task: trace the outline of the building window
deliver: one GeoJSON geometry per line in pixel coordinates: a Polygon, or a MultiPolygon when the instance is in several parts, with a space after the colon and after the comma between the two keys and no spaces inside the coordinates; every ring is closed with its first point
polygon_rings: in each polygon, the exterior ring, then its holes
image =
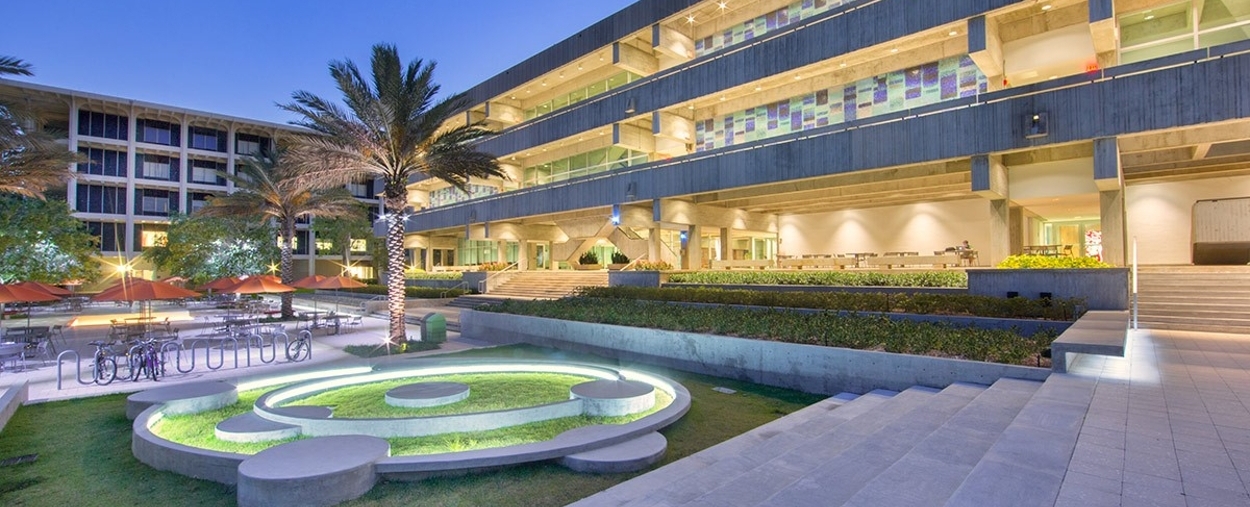
{"type": "Polygon", "coordinates": [[[77,164],[77,172],[83,174],[89,174],[120,177],[125,178],[127,174],[126,165],[126,153],[118,151],[97,148],[79,147],[77,151],[90,161],[77,164]]]}
{"type": "Polygon", "coordinates": [[[236,145],[235,150],[236,154],[255,156],[260,154],[262,150],[268,150],[271,146],[271,138],[256,135],[241,133],[236,134],[236,135],[236,145]]]}
{"type": "Polygon", "coordinates": [[[180,172],[178,158],[159,155],[147,154],[136,154],[135,159],[135,173],[138,178],[166,181],[179,181],[180,172]]]}
{"type": "Polygon", "coordinates": [[[296,231],[295,236],[295,241],[293,247],[293,254],[298,255],[307,255],[309,252],[309,231],[303,230],[305,231],[296,231]]]}
{"type": "MultiPolygon", "coordinates": [[[[529,187],[567,180],[572,178],[644,164],[649,161],[647,153],[613,146],[525,168],[523,172],[523,185],[529,187]]],[[[432,205],[434,200],[434,192],[430,192],[432,205]]]]}
{"type": "Polygon", "coordinates": [[[96,112],[78,110],[78,135],[121,140],[128,140],[128,117],[96,112]]]}
{"type": "Polygon", "coordinates": [[[226,186],[226,179],[223,174],[227,169],[227,163],[192,159],[189,161],[190,169],[190,176],[189,183],[223,186],[226,186]]]}
{"type": "Polygon", "coordinates": [[[454,187],[447,187],[429,192],[430,206],[431,208],[443,206],[478,198],[484,197],[498,193],[499,189],[492,186],[470,184],[466,186],[469,192],[462,191],[454,187]]]}
{"type": "Polygon", "coordinates": [[[625,71],[612,76],[606,79],[594,82],[588,85],[557,97],[524,111],[524,118],[528,120],[551,113],[555,111],[575,104],[592,97],[641,79],[643,76],[625,71]]]}
{"type": "Polygon", "coordinates": [[[348,184],[347,188],[354,197],[371,199],[376,197],[373,186],[374,178],[366,178],[348,184]]]}
{"type": "Polygon", "coordinates": [[[179,125],[173,124],[168,122],[145,119],[138,119],[136,124],[137,132],[137,141],[141,142],[171,146],[181,146],[180,131],[179,125]]]}
{"type": "Polygon", "coordinates": [[[177,197],[178,193],[174,191],[151,189],[136,189],[136,197],[135,214],[145,216],[155,216],[168,217],[172,211],[177,211],[177,197]]]}
{"type": "Polygon", "coordinates": [[[695,56],[699,57],[714,53],[743,42],[754,39],[818,15],[840,6],[856,2],[858,0],[802,0],[755,18],[733,25],[718,33],[695,41],[695,56]]]}
{"type": "Polygon", "coordinates": [[[76,211],[87,213],[116,214],[122,215],[126,214],[125,188],[90,184],[78,183],[76,197],[76,211]]]}
{"type": "Polygon", "coordinates": [[[209,151],[226,152],[227,134],[226,132],[209,128],[199,127],[189,127],[189,148],[209,151]]]}
{"type": "Polygon", "coordinates": [[[87,221],[85,224],[89,233],[97,238],[99,248],[101,252],[116,252],[120,251],[118,246],[124,243],[124,223],[87,221]]]}
{"type": "Polygon", "coordinates": [[[209,204],[208,200],[216,195],[212,194],[195,192],[190,192],[188,195],[188,204],[187,209],[189,213],[193,213],[206,206],[209,204]]]}
{"type": "Polygon", "coordinates": [[[141,251],[153,247],[164,245],[166,243],[168,224],[135,224],[134,247],[134,251],[141,251]]]}
{"type": "Polygon", "coordinates": [[[1236,3],[1232,0],[1187,0],[1182,2],[1156,7],[1119,16],[1121,64],[1133,63],[1198,49],[1250,39],[1250,11],[1231,7],[1236,3]]]}

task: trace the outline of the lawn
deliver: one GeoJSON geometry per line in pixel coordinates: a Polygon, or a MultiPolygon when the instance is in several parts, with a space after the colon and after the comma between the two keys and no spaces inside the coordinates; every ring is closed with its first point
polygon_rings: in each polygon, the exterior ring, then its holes
{"type": "MultiPolygon", "coordinates": [[[[154,470],[136,461],[130,453],[130,422],[125,418],[125,396],[111,396],[34,405],[21,408],[0,435],[0,459],[35,453],[40,454],[37,462],[0,469],[0,506],[63,506],[132,504],[229,506],[235,504],[235,491],[230,487],[154,470]]],[[[562,506],[637,475],[582,475],[553,464],[531,464],[493,472],[410,483],[382,482],[364,497],[346,505],[363,506],[562,506]]],[[[818,396],[730,380],[622,363],[626,367],[651,370],[685,384],[694,400],[690,411],[683,419],[663,431],[670,444],[663,463],[682,458],[820,400],[818,396]],[[730,396],[711,390],[718,385],[738,390],[730,396]]],[[[467,351],[453,356],[528,359],[598,359],[523,345],[467,351]]]]}
{"type": "Polygon", "coordinates": [[[421,417],[506,410],[559,402],[568,400],[571,386],[595,379],[577,375],[538,373],[500,373],[496,374],[462,374],[398,379],[344,387],[316,394],[287,404],[294,406],[328,406],[333,408],[334,418],[386,418],[421,417]],[[385,393],[391,389],[418,382],[450,382],[466,384],[471,388],[468,399],[451,404],[421,408],[406,408],[390,406],[385,402],[385,393]]]}

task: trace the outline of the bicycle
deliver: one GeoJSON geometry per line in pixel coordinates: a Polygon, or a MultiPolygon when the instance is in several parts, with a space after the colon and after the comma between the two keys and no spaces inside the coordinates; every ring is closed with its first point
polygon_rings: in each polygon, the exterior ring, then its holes
{"type": "Polygon", "coordinates": [[[312,333],[306,330],[300,332],[298,337],[295,341],[288,343],[286,350],[286,354],[288,361],[297,362],[302,361],[311,357],[312,340],[312,333]]]}
{"type": "Polygon", "coordinates": [[[98,385],[108,385],[115,379],[117,366],[116,361],[112,356],[111,344],[101,341],[94,341],[89,344],[96,347],[91,365],[92,371],[92,381],[98,385]]]}
{"type": "Polygon", "coordinates": [[[145,375],[152,380],[156,381],[165,374],[164,369],[164,362],[161,357],[158,348],[158,341],[152,337],[139,342],[131,351],[127,361],[130,366],[130,377],[132,381],[137,381],[145,375]]]}

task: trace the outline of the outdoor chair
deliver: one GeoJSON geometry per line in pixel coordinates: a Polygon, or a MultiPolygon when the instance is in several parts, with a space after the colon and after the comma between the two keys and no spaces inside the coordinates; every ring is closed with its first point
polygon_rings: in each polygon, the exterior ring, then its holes
{"type": "Polygon", "coordinates": [[[33,358],[40,359],[45,366],[50,362],[54,362],[55,360],[53,356],[55,354],[55,350],[50,338],[38,342],[33,353],[33,358]]]}
{"type": "Polygon", "coordinates": [[[22,369],[26,370],[25,357],[25,343],[13,343],[11,344],[0,345],[0,370],[3,370],[6,362],[12,364],[12,369],[15,369],[19,361],[22,365],[22,369]]]}
{"type": "Polygon", "coordinates": [[[67,344],[63,331],[63,325],[55,325],[50,328],[49,335],[50,339],[56,339],[60,341],[62,347],[65,347],[67,344]]]}
{"type": "Polygon", "coordinates": [[[363,317],[358,315],[357,316],[353,316],[345,323],[349,327],[358,326],[362,326],[362,321],[363,317]]]}

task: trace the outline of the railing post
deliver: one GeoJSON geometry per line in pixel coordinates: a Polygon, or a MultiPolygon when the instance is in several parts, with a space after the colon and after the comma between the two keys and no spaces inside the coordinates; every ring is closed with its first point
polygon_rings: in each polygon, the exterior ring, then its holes
{"type": "Polygon", "coordinates": [[[1139,313],[1138,302],[1138,248],[1137,239],[1134,235],[1133,241],[1132,262],[1132,282],[1131,286],[1132,292],[1132,329],[1138,330],[1138,317],[1139,313]]]}

